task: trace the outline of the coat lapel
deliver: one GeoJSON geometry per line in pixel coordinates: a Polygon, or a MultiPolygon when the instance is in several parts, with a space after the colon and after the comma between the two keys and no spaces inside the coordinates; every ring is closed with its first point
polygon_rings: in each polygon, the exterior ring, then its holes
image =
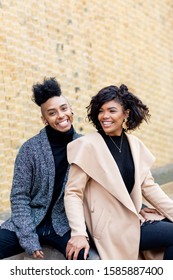
{"type": "Polygon", "coordinates": [[[85,136],[77,140],[78,144],[73,143],[75,142],[69,144],[68,151],[68,159],[70,163],[75,163],[81,168],[92,178],[105,188],[109,192],[114,196],[123,204],[132,211],[136,213],[136,210],[133,201],[129,195],[117,165],[114,160],[102,136],[98,133],[93,133],[85,136]],[[97,143],[97,145],[94,144],[97,143]],[[85,160],[82,159],[85,158],[85,160]]]}
{"type": "Polygon", "coordinates": [[[100,152],[100,146],[101,148],[102,153],[104,156],[104,161],[102,156],[101,156],[100,157],[100,162],[102,162],[103,168],[106,171],[103,173],[97,173],[97,181],[100,180],[102,181],[98,182],[102,185],[123,204],[129,209],[134,212],[136,213],[136,210],[132,201],[131,197],[130,197],[121,175],[118,167],[109,150],[104,140],[98,132],[97,137],[97,145],[96,147],[97,157],[102,154],[100,152]]]}
{"type": "Polygon", "coordinates": [[[135,168],[135,183],[133,189],[131,193],[131,197],[138,212],[140,211],[142,203],[142,196],[141,187],[142,183],[149,171],[154,162],[154,158],[152,154],[150,152],[139,139],[132,135],[126,133],[127,138],[129,143],[133,159],[135,168]]]}

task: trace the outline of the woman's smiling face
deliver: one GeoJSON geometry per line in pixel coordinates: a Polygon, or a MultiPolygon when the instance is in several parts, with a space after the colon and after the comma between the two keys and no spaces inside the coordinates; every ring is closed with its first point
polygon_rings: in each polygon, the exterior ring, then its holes
{"type": "Polygon", "coordinates": [[[99,110],[98,119],[102,128],[105,133],[106,134],[110,136],[120,136],[122,132],[123,127],[122,126],[125,118],[127,118],[129,113],[129,110],[125,111],[122,105],[114,100],[112,100],[103,104],[99,110]]]}
{"type": "Polygon", "coordinates": [[[71,108],[65,97],[61,95],[62,96],[55,96],[51,98],[49,98],[46,102],[41,105],[42,119],[44,123],[47,123],[54,129],[61,132],[65,132],[69,130],[70,130],[73,121],[73,117],[71,108]]]}

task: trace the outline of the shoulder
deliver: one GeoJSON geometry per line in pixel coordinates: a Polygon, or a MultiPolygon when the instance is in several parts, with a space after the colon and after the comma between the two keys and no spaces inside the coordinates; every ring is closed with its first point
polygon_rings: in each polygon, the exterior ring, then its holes
{"type": "Polygon", "coordinates": [[[127,134],[126,132],[126,135],[130,145],[132,151],[142,159],[146,159],[145,158],[152,162],[156,161],[155,160],[155,158],[153,154],[152,153],[144,143],[144,142],[137,137],[137,136],[131,134],[127,134]]]}
{"type": "Polygon", "coordinates": [[[83,135],[76,132],[74,128],[73,140],[77,139],[83,136],[83,135]]]}
{"type": "Polygon", "coordinates": [[[46,140],[47,140],[47,134],[45,128],[43,128],[40,132],[27,140],[22,144],[19,150],[19,153],[35,149],[42,143],[46,140]]]}
{"type": "Polygon", "coordinates": [[[136,136],[130,133],[125,132],[126,137],[131,140],[133,141],[140,142],[142,141],[136,136]]]}
{"type": "Polygon", "coordinates": [[[85,162],[89,162],[91,159],[91,157],[94,158],[98,151],[100,153],[101,146],[103,145],[104,141],[102,137],[98,132],[93,132],[95,133],[91,133],[79,138],[69,143],[67,147],[67,154],[68,160],[70,164],[73,162],[78,163],[85,158],[85,162]]]}
{"type": "Polygon", "coordinates": [[[141,140],[136,136],[131,134],[125,133],[127,138],[129,141],[130,142],[133,144],[135,144],[139,146],[147,148],[146,145],[141,141],[143,140],[141,140]]]}
{"type": "Polygon", "coordinates": [[[73,141],[68,144],[68,147],[74,147],[80,144],[81,145],[86,145],[90,143],[93,143],[93,141],[99,138],[100,137],[101,137],[99,133],[97,132],[92,132],[94,133],[90,133],[85,135],[81,135],[73,141]]]}

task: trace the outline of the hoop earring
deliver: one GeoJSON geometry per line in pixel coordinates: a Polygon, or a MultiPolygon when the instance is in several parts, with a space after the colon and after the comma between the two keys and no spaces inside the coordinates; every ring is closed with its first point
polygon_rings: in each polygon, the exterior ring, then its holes
{"type": "Polygon", "coordinates": [[[127,128],[127,124],[126,126],[127,119],[124,119],[122,125],[123,128],[126,132],[127,128]]]}

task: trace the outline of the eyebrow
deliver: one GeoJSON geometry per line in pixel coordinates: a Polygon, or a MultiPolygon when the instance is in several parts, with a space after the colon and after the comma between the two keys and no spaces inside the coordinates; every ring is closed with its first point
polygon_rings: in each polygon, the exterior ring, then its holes
{"type": "Polygon", "coordinates": [[[117,107],[115,106],[111,106],[113,107],[108,107],[108,109],[117,109],[117,107]]]}
{"type": "Polygon", "coordinates": [[[46,111],[50,112],[49,111],[57,110],[55,108],[51,108],[46,111]]]}
{"type": "MultiPolygon", "coordinates": [[[[65,107],[63,106],[68,106],[66,103],[61,105],[60,104],[60,108],[65,107]]],[[[56,110],[56,108],[51,108],[46,111],[49,111],[56,110]]]]}
{"type": "MultiPolygon", "coordinates": [[[[111,107],[106,108],[108,109],[117,109],[117,107],[113,106],[111,107]]],[[[104,109],[102,107],[99,109],[104,109]]]]}

